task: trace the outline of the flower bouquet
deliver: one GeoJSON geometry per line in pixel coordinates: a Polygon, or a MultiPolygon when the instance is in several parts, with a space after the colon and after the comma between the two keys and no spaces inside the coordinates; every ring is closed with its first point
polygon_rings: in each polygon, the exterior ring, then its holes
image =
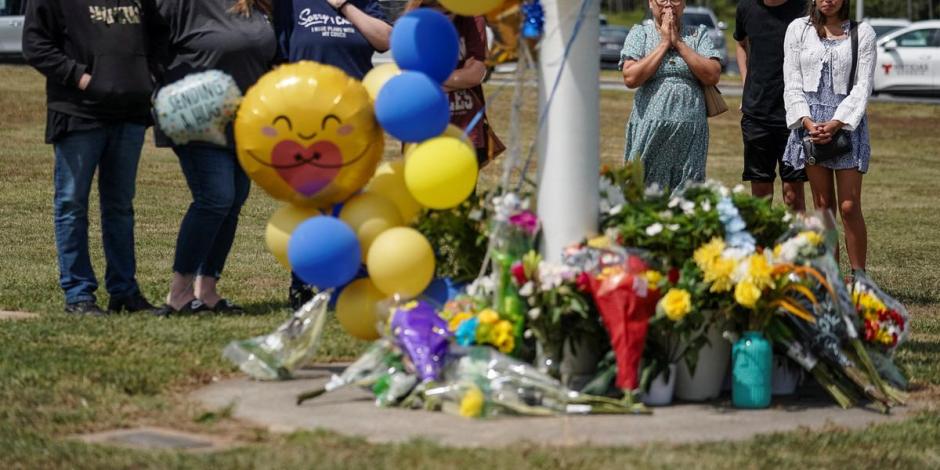
{"type": "Polygon", "coordinates": [[[647,277],[649,266],[637,253],[630,253],[605,238],[590,241],[586,246],[570,248],[566,253],[566,262],[580,266],[584,270],[579,282],[591,293],[609,337],[616,361],[616,386],[623,391],[625,402],[637,412],[645,412],[637,398],[639,365],[642,358],[650,319],[653,315],[659,295],[656,286],[651,286],[647,277]]]}
{"type": "Polygon", "coordinates": [[[857,276],[850,287],[853,303],[859,318],[863,323],[863,336],[869,355],[880,375],[893,385],[903,390],[908,387],[908,380],[892,360],[895,351],[908,338],[910,329],[910,320],[908,311],[902,304],[885,293],[872,281],[866,276],[857,276]]]}
{"type": "Polygon", "coordinates": [[[294,371],[308,364],[313,358],[325,325],[328,306],[332,292],[327,291],[317,295],[302,307],[287,321],[270,334],[249,339],[231,342],[224,349],[223,356],[238,366],[244,373],[258,380],[268,380],[289,379],[294,371]]]}
{"type": "Polygon", "coordinates": [[[578,343],[580,338],[585,335],[592,337],[599,333],[599,325],[592,313],[592,303],[588,295],[578,288],[577,283],[580,271],[572,266],[547,262],[536,251],[531,251],[511,266],[512,280],[527,309],[525,337],[534,336],[537,343],[536,365],[542,371],[556,378],[560,377],[560,366],[565,343],[578,343]]]}
{"type": "Polygon", "coordinates": [[[349,366],[339,375],[334,375],[325,385],[309,391],[301,393],[297,398],[297,404],[299,405],[306,401],[350,385],[371,388],[385,375],[390,375],[398,370],[398,366],[401,362],[401,353],[390,340],[383,338],[374,342],[354,363],[349,366]]]}
{"type": "MultiPolygon", "coordinates": [[[[787,322],[774,326],[775,335],[791,344],[796,342],[828,365],[835,383],[824,383],[825,378],[819,382],[831,392],[834,386],[842,390],[842,397],[833,396],[843,405],[858,403],[861,398],[868,398],[881,411],[887,412],[891,406],[904,403],[907,395],[885,381],[858,333],[862,323],[847,287],[841,282],[831,246],[835,239],[835,231],[825,229],[833,225],[831,220],[826,225],[827,216],[810,218],[795,224],[793,230],[773,249],[778,267],[803,275],[808,283],[789,306],[812,314],[813,321],[803,318],[789,318],[787,322]]],[[[889,359],[880,369],[894,368],[889,359]]],[[[893,383],[904,382],[901,373],[896,372],[901,379],[893,383]]]]}
{"type": "Polygon", "coordinates": [[[516,286],[513,282],[512,266],[533,249],[539,228],[539,223],[536,215],[528,209],[528,199],[522,198],[514,193],[507,193],[492,199],[494,204],[490,243],[490,254],[492,262],[492,270],[496,277],[495,288],[493,294],[493,305],[502,316],[512,323],[517,344],[522,344],[525,321],[525,306],[516,286]]]}
{"type": "Polygon", "coordinates": [[[609,398],[586,395],[569,390],[555,379],[538,371],[531,365],[504,355],[490,348],[477,346],[463,349],[455,348],[444,372],[445,385],[428,389],[425,393],[428,398],[440,402],[444,411],[470,418],[488,417],[508,414],[513,415],[546,416],[561,414],[621,414],[631,411],[620,402],[609,398]]]}

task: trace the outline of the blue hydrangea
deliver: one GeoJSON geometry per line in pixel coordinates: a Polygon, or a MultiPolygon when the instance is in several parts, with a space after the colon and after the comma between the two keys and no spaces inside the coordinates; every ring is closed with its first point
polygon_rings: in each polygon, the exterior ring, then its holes
{"type": "Polygon", "coordinates": [[[730,197],[722,197],[719,201],[716,208],[719,214],[719,218],[723,225],[725,230],[725,242],[729,247],[753,251],[755,250],[756,241],[753,237],[746,229],[746,224],[730,197]]]}

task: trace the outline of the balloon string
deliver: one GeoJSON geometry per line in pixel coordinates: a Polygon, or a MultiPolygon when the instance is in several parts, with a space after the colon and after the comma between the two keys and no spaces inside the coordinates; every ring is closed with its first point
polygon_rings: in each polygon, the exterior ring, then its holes
{"type": "Polygon", "coordinates": [[[548,112],[551,108],[552,104],[557,92],[565,66],[569,57],[575,41],[586,18],[587,11],[593,0],[583,0],[579,11],[578,18],[572,31],[571,36],[568,41],[551,91],[540,116],[533,142],[529,149],[516,191],[520,190],[522,185],[526,180],[526,175],[531,164],[532,158],[538,142],[538,138],[541,133],[547,118],[548,112]]]}
{"type": "MultiPolygon", "coordinates": [[[[477,113],[464,130],[464,135],[469,135],[482,119],[489,104],[484,102],[483,108],[477,113]]],[[[541,41],[548,39],[561,31],[560,24],[555,26],[552,30],[543,34],[541,41]]],[[[496,86],[496,91],[490,94],[489,100],[490,102],[502,92],[510,84],[504,84],[496,86]]],[[[520,34],[519,45],[519,50],[523,50],[527,55],[529,51],[523,48],[526,46],[520,34]]],[[[573,16],[577,15],[583,19],[584,13],[579,12],[570,14],[565,17],[566,20],[573,16]]],[[[534,61],[529,57],[529,63],[534,65],[534,61]]],[[[517,66],[521,62],[523,58],[517,59],[517,66]]],[[[562,65],[567,57],[568,53],[566,52],[562,65]]],[[[575,29],[573,34],[577,34],[577,29],[575,29]]]]}
{"type": "Polygon", "coordinates": [[[517,170],[520,159],[522,138],[521,125],[521,116],[524,98],[525,85],[527,78],[527,73],[530,67],[534,68],[534,61],[524,39],[520,35],[519,42],[519,49],[522,53],[517,66],[515,88],[511,105],[510,126],[510,151],[508,157],[504,163],[503,172],[500,182],[499,188],[501,192],[509,188],[509,182],[513,170],[517,170]]]}

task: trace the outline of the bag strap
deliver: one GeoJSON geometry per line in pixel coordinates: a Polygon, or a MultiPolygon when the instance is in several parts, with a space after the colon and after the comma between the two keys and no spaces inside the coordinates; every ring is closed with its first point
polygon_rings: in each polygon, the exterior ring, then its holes
{"type": "Polygon", "coordinates": [[[848,85],[847,94],[850,94],[855,84],[856,80],[858,61],[859,38],[858,35],[858,23],[854,21],[850,21],[850,28],[852,52],[852,64],[850,72],[850,76],[848,85]]]}

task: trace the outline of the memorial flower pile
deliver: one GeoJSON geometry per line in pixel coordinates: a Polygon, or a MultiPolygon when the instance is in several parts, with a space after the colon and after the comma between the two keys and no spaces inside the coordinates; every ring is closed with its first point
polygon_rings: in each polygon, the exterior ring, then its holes
{"type": "Polygon", "coordinates": [[[668,195],[656,188],[638,189],[630,169],[604,175],[600,210],[604,235],[568,247],[559,264],[546,261],[534,247],[540,225],[525,196],[501,194],[488,206],[489,268],[442,308],[419,300],[392,305],[386,335],[344,374],[301,398],[308,399],[342,386],[355,385],[371,390],[378,405],[440,410],[472,419],[510,414],[535,416],[578,413],[641,413],[640,392],[678,361],[685,361],[692,371],[710,328],[737,332],[757,329],[815,378],[841,407],[857,406],[869,402],[882,411],[905,401],[906,379],[889,357],[909,332],[908,312],[865,277],[848,286],[842,283],[833,256],[834,231],[820,217],[796,218],[762,200],[711,182],[668,195]],[[566,387],[560,369],[575,344],[601,345],[597,374],[581,391],[566,387]]]}

